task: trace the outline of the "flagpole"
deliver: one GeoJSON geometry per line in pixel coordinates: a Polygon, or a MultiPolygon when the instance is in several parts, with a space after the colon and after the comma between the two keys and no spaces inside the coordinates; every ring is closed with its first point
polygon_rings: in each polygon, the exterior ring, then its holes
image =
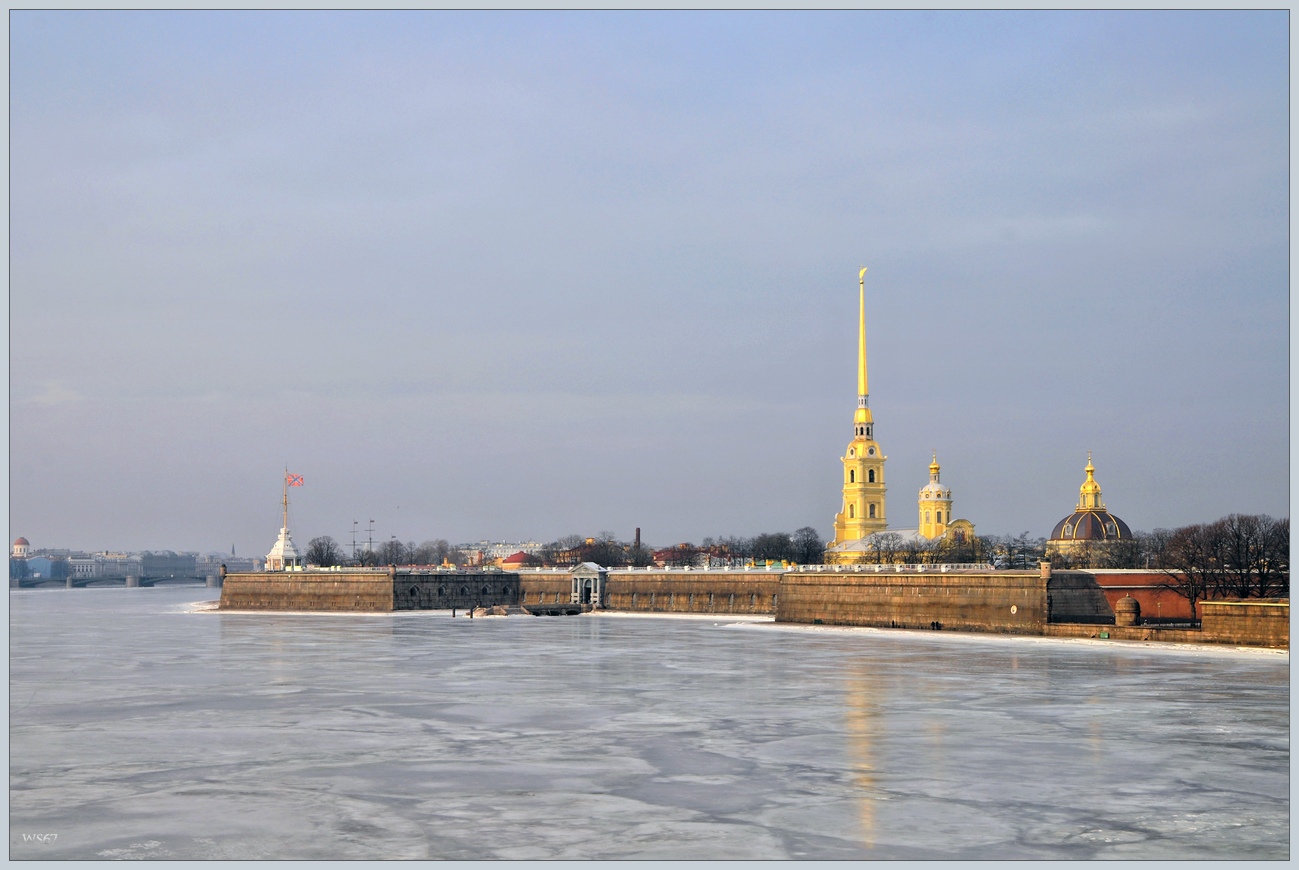
{"type": "Polygon", "coordinates": [[[288,478],[287,465],[286,465],[284,478],[283,493],[283,527],[287,532],[287,494],[288,478]]]}

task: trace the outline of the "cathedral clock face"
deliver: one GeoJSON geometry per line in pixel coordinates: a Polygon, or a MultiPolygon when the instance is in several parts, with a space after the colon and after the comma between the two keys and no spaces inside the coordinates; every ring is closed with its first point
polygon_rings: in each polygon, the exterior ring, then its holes
{"type": "Polygon", "coordinates": [[[875,450],[873,447],[868,449],[868,454],[872,456],[875,454],[875,450]]]}

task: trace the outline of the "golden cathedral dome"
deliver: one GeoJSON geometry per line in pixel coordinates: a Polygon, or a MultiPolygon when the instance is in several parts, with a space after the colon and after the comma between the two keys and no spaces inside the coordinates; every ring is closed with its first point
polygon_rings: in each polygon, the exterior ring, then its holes
{"type": "Polygon", "coordinates": [[[1131,538],[1131,531],[1127,524],[1107,510],[1101,498],[1101,489],[1094,477],[1095,470],[1089,451],[1088,463],[1085,468],[1086,478],[1080,489],[1079,502],[1074,512],[1057,523],[1053,529],[1049,540],[1055,542],[1086,541],[1110,541],[1131,538]]]}

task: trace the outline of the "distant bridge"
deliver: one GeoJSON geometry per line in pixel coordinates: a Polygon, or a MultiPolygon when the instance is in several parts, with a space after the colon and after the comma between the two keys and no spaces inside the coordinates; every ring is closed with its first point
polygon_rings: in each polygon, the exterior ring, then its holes
{"type": "Polygon", "coordinates": [[[79,577],[57,578],[34,577],[11,579],[11,588],[81,588],[150,587],[161,585],[191,585],[204,584],[208,586],[219,586],[220,578],[215,575],[205,577],[175,577],[171,576],[157,577],[79,577]]]}

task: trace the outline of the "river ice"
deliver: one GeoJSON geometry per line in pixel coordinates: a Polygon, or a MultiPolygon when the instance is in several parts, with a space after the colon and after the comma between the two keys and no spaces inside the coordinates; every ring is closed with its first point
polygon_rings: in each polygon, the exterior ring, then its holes
{"type": "Polygon", "coordinates": [[[791,627],[728,618],[658,618],[623,615],[451,619],[449,613],[347,614],[241,614],[194,611],[218,590],[187,588],[28,590],[10,592],[10,858],[15,859],[178,858],[708,859],[1289,858],[1289,656],[1278,652],[917,632],[791,627]]]}

